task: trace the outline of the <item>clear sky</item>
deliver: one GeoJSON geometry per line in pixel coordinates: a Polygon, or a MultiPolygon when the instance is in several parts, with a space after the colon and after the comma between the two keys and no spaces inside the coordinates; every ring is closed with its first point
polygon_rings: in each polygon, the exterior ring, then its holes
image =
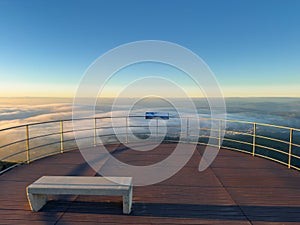
{"type": "Polygon", "coordinates": [[[9,97],[39,96],[60,97],[72,97],[80,80],[88,66],[98,57],[107,51],[119,45],[134,41],[145,40],[163,40],[177,43],[195,52],[208,64],[219,82],[225,96],[283,96],[300,97],[300,1],[296,0],[211,0],[207,1],[201,0],[194,1],[154,0],[149,1],[113,0],[102,1],[98,0],[0,0],[0,96],[9,97]]]}

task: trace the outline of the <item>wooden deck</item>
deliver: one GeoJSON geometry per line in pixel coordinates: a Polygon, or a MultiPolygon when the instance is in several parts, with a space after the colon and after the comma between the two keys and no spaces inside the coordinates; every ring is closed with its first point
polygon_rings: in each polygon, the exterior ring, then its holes
{"type": "MultiPolygon", "coordinates": [[[[134,187],[133,202],[133,212],[129,215],[122,215],[122,202],[120,197],[70,196],[53,196],[40,212],[34,213],[30,211],[25,192],[25,187],[43,175],[67,175],[96,176],[95,172],[87,165],[78,150],[41,159],[30,164],[17,167],[0,176],[0,224],[27,224],[62,225],[73,224],[77,225],[106,224],[226,224],[253,224],[257,225],[268,224],[272,225],[285,224],[300,224],[300,172],[288,169],[281,165],[264,159],[241,153],[222,149],[213,164],[204,172],[198,172],[198,167],[203,147],[199,147],[189,162],[182,170],[168,180],[158,184],[142,187],[134,187]]],[[[123,146],[119,146],[120,151],[115,151],[115,156],[122,160],[136,165],[152,163],[166,157],[174,148],[176,144],[162,144],[147,157],[141,153],[127,149],[123,146]]]]}

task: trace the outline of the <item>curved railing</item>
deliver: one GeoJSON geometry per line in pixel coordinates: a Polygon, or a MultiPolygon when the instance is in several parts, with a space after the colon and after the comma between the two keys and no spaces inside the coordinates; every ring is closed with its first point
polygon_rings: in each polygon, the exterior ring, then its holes
{"type": "Polygon", "coordinates": [[[0,174],[13,167],[12,162],[16,165],[22,163],[27,163],[51,155],[71,150],[77,149],[74,133],[74,130],[82,135],[76,135],[76,140],[80,139],[88,147],[100,144],[99,137],[102,144],[125,142],[132,142],[132,135],[138,137],[143,141],[149,137],[150,132],[149,128],[153,128],[157,137],[163,135],[163,142],[190,142],[190,130],[195,129],[199,130],[199,135],[196,139],[196,144],[203,145],[209,145],[242,152],[272,160],[294,169],[300,170],[300,129],[269,124],[248,122],[235,120],[221,120],[209,118],[202,118],[186,117],[184,118],[172,117],[166,122],[158,119],[152,124],[142,116],[131,116],[127,117],[106,117],[86,118],[50,121],[23,125],[2,129],[0,129],[0,160],[1,164],[8,163],[8,168],[4,169],[0,174]],[[212,130],[211,122],[218,124],[218,129],[212,130]],[[197,119],[200,125],[196,128],[192,126],[197,119]],[[118,123],[112,128],[112,119],[118,123]],[[165,133],[161,132],[162,127],[167,127],[165,133]],[[118,136],[114,135],[117,128],[118,136]],[[224,136],[222,144],[221,142],[223,134],[224,136]],[[84,124],[90,124],[86,127],[84,124]],[[209,139],[214,141],[208,142],[209,139]],[[93,126],[89,126],[92,122],[93,126]],[[179,138],[183,136],[186,138],[179,138]]]}

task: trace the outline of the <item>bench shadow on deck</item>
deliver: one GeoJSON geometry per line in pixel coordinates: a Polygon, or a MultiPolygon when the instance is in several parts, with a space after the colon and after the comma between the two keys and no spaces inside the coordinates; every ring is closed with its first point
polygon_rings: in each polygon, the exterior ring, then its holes
{"type": "MultiPolygon", "coordinates": [[[[0,224],[85,224],[213,224],[300,224],[300,173],[294,170],[290,170],[279,164],[263,159],[240,153],[222,149],[213,164],[203,172],[198,172],[198,165],[204,148],[199,146],[197,150],[184,168],[168,180],[154,185],[142,187],[134,187],[133,196],[133,211],[129,216],[122,213],[122,199],[118,197],[94,196],[53,196],[40,212],[34,213],[30,211],[25,192],[25,187],[43,175],[64,175],[97,176],[82,157],[79,151],[74,151],[45,158],[28,165],[22,165],[0,176],[0,224]]],[[[110,146],[114,156],[121,160],[135,165],[150,164],[166,157],[174,150],[175,144],[162,144],[156,149],[151,151],[151,155],[131,150],[123,146],[110,146]]]]}

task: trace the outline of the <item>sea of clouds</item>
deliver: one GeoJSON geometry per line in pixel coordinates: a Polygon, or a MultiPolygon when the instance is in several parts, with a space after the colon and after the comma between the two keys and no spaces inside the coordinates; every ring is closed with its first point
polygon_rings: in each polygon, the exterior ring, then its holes
{"type": "MultiPolygon", "coordinates": [[[[300,128],[300,98],[230,98],[226,99],[227,109],[227,118],[253,122],[269,123],[279,125],[300,128]]],[[[4,98],[0,100],[0,129],[38,122],[68,119],[72,119],[73,99],[53,98],[4,98]]],[[[160,101],[148,100],[140,103],[135,107],[126,105],[126,101],[121,105],[115,107],[113,113],[111,106],[113,102],[109,99],[98,103],[96,107],[96,116],[127,116],[129,108],[132,114],[143,116],[146,111],[161,111],[170,112],[171,115],[178,115],[173,107],[160,101]]],[[[195,99],[195,103],[200,117],[205,117],[209,116],[209,108],[206,101],[202,99],[195,99]]],[[[77,108],[76,111],[82,111],[84,116],[85,107],[83,105],[82,108],[77,108]]],[[[189,109],[186,109],[186,115],[189,116],[189,109]]]]}
{"type": "MultiPolygon", "coordinates": [[[[6,155],[13,154],[16,149],[25,149],[25,132],[24,126],[14,129],[5,129],[11,127],[48,121],[67,120],[72,119],[73,99],[51,98],[4,98],[0,100],[0,147],[18,140],[23,140],[22,142],[6,147],[0,148],[0,159],[6,155]]],[[[273,124],[297,128],[300,128],[300,99],[296,98],[230,98],[226,100],[228,119],[273,124]]],[[[142,118],[130,121],[131,125],[136,126],[141,125],[145,127],[135,127],[135,132],[149,133],[149,123],[151,126],[151,121],[144,120],[145,111],[154,111],[169,112],[171,116],[178,116],[178,114],[172,105],[162,100],[146,99],[139,101],[133,106],[128,105],[130,101],[125,100],[113,108],[113,99],[103,99],[97,103],[95,109],[95,116],[99,117],[108,116],[119,116],[136,115],[142,118]]],[[[30,138],[40,135],[59,132],[59,122],[46,124],[30,126],[30,138]]],[[[198,112],[198,116],[203,118],[210,117],[209,106],[204,99],[194,99],[198,112]]],[[[30,142],[31,148],[42,145],[45,139],[36,139],[30,142]]],[[[239,127],[232,128],[251,132],[251,126],[244,124],[240,124],[239,127]]],[[[59,142],[60,135],[54,135],[46,139],[50,142],[59,142]]],[[[72,121],[64,122],[64,130],[72,130],[72,121]]],[[[77,106],[76,111],[85,115],[86,108],[83,104],[82,106],[77,106]]],[[[194,116],[190,109],[184,109],[185,116],[194,116]]],[[[102,126],[109,126],[111,122],[110,120],[101,120],[102,126]]],[[[178,125],[178,120],[168,121],[168,126],[178,125]]],[[[116,120],[121,126],[125,126],[125,119],[116,120]]],[[[65,134],[65,139],[74,138],[71,132],[65,134]]],[[[179,132],[178,127],[169,129],[168,132],[179,132]]],[[[16,156],[16,159],[25,158],[23,153],[16,156]]],[[[84,129],[85,124],[81,122],[77,126],[84,129]]],[[[59,145],[57,145],[52,148],[53,149],[59,150],[59,145]]],[[[190,128],[194,122],[190,120],[190,128]]],[[[178,102],[185,102],[181,98],[178,102]]],[[[280,130],[274,130],[277,134],[280,130]]],[[[94,135],[92,130],[90,136],[94,135]]],[[[227,127],[231,127],[229,122],[227,127]]],[[[47,147],[47,151],[51,148],[47,147]]],[[[185,130],[180,131],[185,133],[185,130]]],[[[111,132],[107,130],[104,132],[111,132]]]]}

